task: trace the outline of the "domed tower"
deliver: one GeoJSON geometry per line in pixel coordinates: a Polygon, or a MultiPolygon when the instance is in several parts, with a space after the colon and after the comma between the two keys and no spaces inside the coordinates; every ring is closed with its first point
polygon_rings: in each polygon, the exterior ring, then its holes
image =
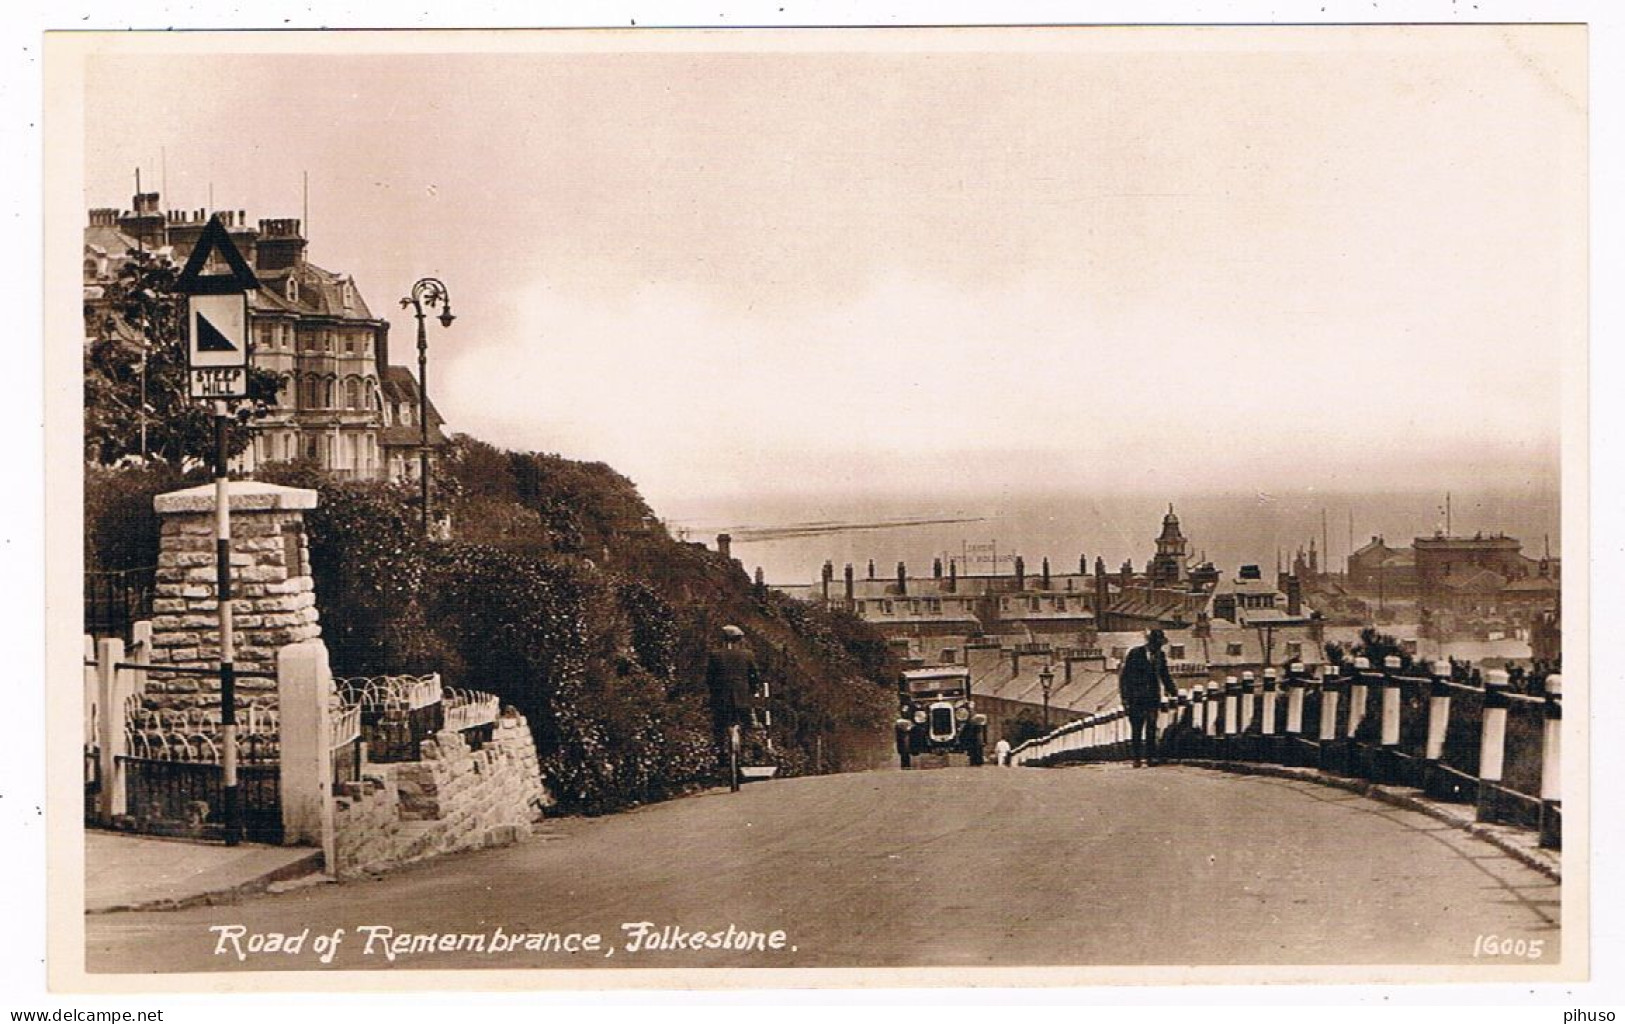
{"type": "Polygon", "coordinates": [[[1162,523],[1162,531],[1156,542],[1156,554],[1152,561],[1150,575],[1155,586],[1178,587],[1185,582],[1187,575],[1187,541],[1181,532],[1179,520],[1171,503],[1162,523]]]}

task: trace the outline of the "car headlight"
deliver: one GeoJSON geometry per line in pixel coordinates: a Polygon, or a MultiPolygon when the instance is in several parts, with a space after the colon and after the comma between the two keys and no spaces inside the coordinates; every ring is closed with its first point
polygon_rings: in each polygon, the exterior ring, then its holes
{"type": "Polygon", "coordinates": [[[921,724],[925,723],[927,719],[927,712],[923,709],[916,709],[913,714],[914,721],[921,724]]]}
{"type": "Polygon", "coordinates": [[[963,722],[968,720],[970,713],[968,708],[964,705],[958,705],[955,710],[955,716],[958,721],[963,722]]]}

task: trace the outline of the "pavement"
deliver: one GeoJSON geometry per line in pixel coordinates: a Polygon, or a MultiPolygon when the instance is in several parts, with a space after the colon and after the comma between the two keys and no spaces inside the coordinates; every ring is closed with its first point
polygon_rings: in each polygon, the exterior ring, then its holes
{"type": "Polygon", "coordinates": [[[1449,822],[1348,789],[1295,778],[1230,775],[1186,764],[1140,770],[1112,763],[1049,771],[958,767],[786,779],[700,794],[598,818],[556,818],[540,824],[531,842],[441,857],[360,883],[303,887],[218,906],[87,916],[86,967],[93,973],[346,970],[388,968],[898,967],[1124,965],[1495,965],[1477,954],[1483,936],[1523,938],[1544,964],[1562,959],[1562,885],[1449,822]]]}
{"type": "Polygon", "coordinates": [[[315,848],[243,844],[236,847],[177,839],[151,837],[87,828],[85,893],[87,913],[95,914],[126,910],[176,909],[230,899],[283,887],[294,881],[321,877],[321,853],[315,848]]]}

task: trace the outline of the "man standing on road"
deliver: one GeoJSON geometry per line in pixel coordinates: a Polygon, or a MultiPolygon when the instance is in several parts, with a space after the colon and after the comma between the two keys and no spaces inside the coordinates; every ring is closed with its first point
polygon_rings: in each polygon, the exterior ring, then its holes
{"type": "Polygon", "coordinates": [[[731,748],[731,731],[747,720],[753,701],[760,693],[761,681],[753,654],[743,642],[744,632],[738,626],[726,625],[722,631],[722,647],[712,651],[708,659],[707,680],[715,731],[723,760],[727,761],[731,748]]]}
{"type": "Polygon", "coordinates": [[[1177,690],[1172,680],[1164,651],[1166,637],[1162,630],[1153,628],[1147,634],[1146,643],[1129,651],[1120,670],[1119,685],[1121,700],[1129,718],[1131,729],[1131,748],[1134,767],[1140,767],[1144,763],[1156,763],[1156,725],[1162,692],[1177,698],[1177,690]]]}

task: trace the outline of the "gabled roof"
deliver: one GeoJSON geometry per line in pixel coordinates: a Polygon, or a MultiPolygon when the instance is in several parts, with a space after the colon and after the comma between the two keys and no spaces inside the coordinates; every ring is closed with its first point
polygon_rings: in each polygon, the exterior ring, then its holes
{"type": "MultiPolygon", "coordinates": [[[[380,388],[385,404],[404,403],[417,408],[419,393],[417,379],[407,367],[392,365],[385,367],[380,388]]],[[[394,424],[380,430],[380,444],[387,446],[417,446],[421,440],[421,426],[415,421],[410,425],[394,424]]],[[[445,423],[431,399],[427,405],[431,445],[446,444],[448,440],[442,429],[445,423]]]]}

